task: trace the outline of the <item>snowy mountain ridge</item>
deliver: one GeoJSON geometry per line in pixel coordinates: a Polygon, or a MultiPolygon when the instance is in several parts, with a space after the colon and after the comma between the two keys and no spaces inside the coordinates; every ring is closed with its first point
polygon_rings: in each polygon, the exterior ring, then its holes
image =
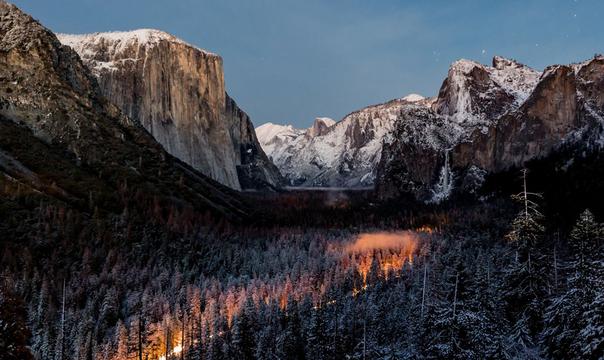
{"type": "Polygon", "coordinates": [[[338,122],[323,118],[317,118],[312,127],[305,129],[296,129],[288,125],[263,124],[256,129],[259,141],[264,150],[287,179],[291,185],[302,186],[360,187],[371,186],[375,177],[375,170],[380,158],[383,140],[392,130],[401,108],[407,105],[426,107],[431,104],[431,100],[416,94],[412,94],[403,98],[368,107],[351,113],[338,122]]]}
{"type": "Polygon", "coordinates": [[[512,166],[521,166],[525,161],[546,155],[563,145],[584,142],[592,144],[604,143],[595,126],[602,125],[604,100],[599,93],[604,71],[604,59],[600,56],[586,62],[570,65],[553,65],[540,72],[513,60],[495,56],[490,67],[464,58],[453,63],[436,97],[426,98],[413,94],[381,104],[367,107],[351,113],[319,134],[286,126],[273,128],[273,136],[263,127],[258,128],[262,146],[291,184],[305,186],[323,186],[356,187],[377,185],[379,194],[384,198],[403,192],[411,192],[423,200],[439,202],[447,198],[456,187],[474,191],[482,182],[486,174],[504,170],[512,166]]]}
{"type": "Polygon", "coordinates": [[[436,102],[434,109],[440,115],[449,116],[451,121],[459,124],[465,127],[488,126],[491,120],[507,112],[518,108],[528,97],[538,82],[541,73],[515,61],[496,56],[493,60],[493,66],[487,66],[474,61],[462,59],[455,62],[451,65],[436,102]]]}
{"type": "Polygon", "coordinates": [[[382,146],[393,141],[394,124],[405,120],[405,130],[398,134],[411,142],[422,143],[435,149],[450,148],[456,143],[469,137],[476,128],[486,132],[496,118],[519,107],[527,98],[538,82],[541,73],[512,60],[496,56],[491,67],[473,61],[462,59],[453,63],[437,97],[427,98],[417,94],[413,94],[381,104],[367,107],[350,113],[319,136],[306,130],[279,128],[272,137],[264,126],[258,128],[260,142],[264,149],[291,184],[307,186],[331,186],[352,187],[373,185],[377,170],[382,154],[382,146]]]}

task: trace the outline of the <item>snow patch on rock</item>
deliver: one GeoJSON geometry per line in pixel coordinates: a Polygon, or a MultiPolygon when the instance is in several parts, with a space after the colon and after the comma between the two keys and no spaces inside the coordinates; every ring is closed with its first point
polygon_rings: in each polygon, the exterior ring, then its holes
{"type": "Polygon", "coordinates": [[[409,94],[401,99],[401,100],[409,102],[416,102],[420,101],[425,100],[425,97],[421,96],[423,95],[413,94],[409,94]]]}
{"type": "Polygon", "coordinates": [[[86,53],[87,49],[92,45],[97,45],[100,43],[109,43],[113,52],[120,52],[133,45],[156,45],[163,41],[167,41],[175,43],[179,43],[196,49],[208,55],[214,56],[218,55],[190,44],[175,36],[160,30],[152,29],[136,29],[138,30],[124,31],[100,32],[85,34],[66,34],[60,33],[56,35],[63,44],[71,47],[80,54],[95,55],[94,53],[86,53]]]}

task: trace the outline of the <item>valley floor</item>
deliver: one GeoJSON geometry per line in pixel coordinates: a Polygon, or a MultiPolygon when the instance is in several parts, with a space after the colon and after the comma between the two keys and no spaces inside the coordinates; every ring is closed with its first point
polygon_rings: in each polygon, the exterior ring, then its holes
{"type": "MultiPolygon", "coordinates": [[[[20,332],[37,359],[269,359],[566,358],[597,358],[603,354],[602,324],[604,259],[598,233],[601,227],[590,214],[584,214],[572,232],[557,235],[540,226],[547,221],[531,214],[527,223],[524,213],[514,219],[515,207],[507,200],[463,206],[422,208],[409,204],[382,206],[371,202],[370,191],[295,191],[271,195],[247,194],[261,210],[255,223],[239,224],[200,218],[173,209],[155,218],[141,217],[134,213],[86,215],[54,204],[28,204],[35,209],[20,217],[18,211],[3,221],[2,258],[2,322],[7,320],[17,328],[3,328],[5,339],[20,332]],[[576,247],[578,241],[589,247],[576,247]]],[[[13,207],[25,206],[24,199],[11,199],[13,207]]]]}

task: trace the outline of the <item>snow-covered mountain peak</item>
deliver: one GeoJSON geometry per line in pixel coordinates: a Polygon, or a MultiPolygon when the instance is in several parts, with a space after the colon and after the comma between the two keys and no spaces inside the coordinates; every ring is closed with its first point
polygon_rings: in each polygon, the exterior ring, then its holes
{"type": "Polygon", "coordinates": [[[316,118],[311,128],[310,127],[307,133],[311,137],[321,136],[328,132],[330,127],[337,123],[337,122],[330,118],[324,117],[319,117],[317,118],[316,118]]]}
{"type": "Polygon", "coordinates": [[[468,74],[473,70],[476,68],[484,68],[484,65],[481,64],[475,61],[466,59],[459,59],[451,64],[449,69],[449,73],[455,73],[468,74]]]}
{"type": "Polygon", "coordinates": [[[282,125],[269,122],[255,128],[256,136],[260,145],[268,156],[274,161],[278,159],[282,152],[282,149],[287,147],[301,136],[305,135],[308,130],[294,128],[292,125],[282,125]]]}
{"type": "Polygon", "coordinates": [[[506,68],[527,68],[527,66],[513,59],[510,59],[500,56],[497,55],[493,57],[492,62],[492,67],[498,70],[502,70],[506,68]]]}
{"type": "Polygon", "coordinates": [[[442,115],[451,116],[458,123],[476,122],[477,104],[472,95],[477,92],[472,89],[478,87],[483,88],[491,86],[488,73],[485,66],[474,61],[461,59],[456,61],[450,66],[447,77],[443,83],[439,93],[438,98],[434,105],[436,111],[442,115]]]}
{"type": "MultiPolygon", "coordinates": [[[[604,55],[600,54],[597,54],[592,58],[582,62],[570,64],[570,65],[573,69],[576,75],[583,69],[590,66],[590,65],[604,62],[604,55]]],[[[542,78],[546,76],[551,70],[555,65],[551,65],[553,66],[548,66],[544,71],[542,75],[542,78]]]]}
{"type": "Polygon", "coordinates": [[[541,73],[529,67],[514,60],[507,59],[496,55],[493,59],[493,67],[488,69],[491,74],[493,81],[499,86],[514,97],[515,101],[515,105],[519,105],[525,101],[538,83],[541,73]]]}
{"type": "Polygon", "coordinates": [[[369,106],[351,113],[333,125],[318,118],[310,129],[298,130],[278,125],[257,128],[259,139],[266,152],[292,184],[308,186],[371,186],[375,178],[377,165],[380,161],[384,143],[388,144],[395,140],[403,144],[413,144],[429,150],[444,153],[454,145],[469,137],[475,130],[486,131],[502,116],[519,108],[533,90],[539,80],[540,73],[518,62],[498,56],[493,59],[493,66],[484,65],[472,60],[460,59],[451,65],[437,97],[425,98],[421,95],[413,94],[380,104],[369,106]],[[271,136],[263,141],[263,133],[268,134],[271,128],[271,136]],[[392,137],[396,122],[399,124],[396,135],[392,137]]]}
{"type": "Polygon", "coordinates": [[[462,59],[452,65],[431,111],[406,113],[402,111],[394,130],[385,144],[376,182],[379,193],[385,198],[411,191],[419,198],[429,201],[439,201],[447,197],[453,187],[459,187],[460,191],[474,191],[486,179],[484,175],[521,167],[532,159],[545,157],[564,146],[566,151],[577,145],[577,153],[569,152],[571,159],[585,147],[601,145],[602,110],[604,105],[602,94],[604,73],[604,57],[597,57],[579,64],[549,66],[541,73],[516,61],[496,56],[491,67],[462,59]]]}
{"type": "Polygon", "coordinates": [[[493,67],[480,64],[474,61],[462,59],[455,62],[450,67],[447,78],[442,86],[434,108],[440,114],[450,116],[458,123],[473,126],[477,124],[484,124],[508,111],[518,108],[528,97],[539,81],[540,73],[516,61],[497,56],[493,60],[493,67]]]}
{"type": "Polygon", "coordinates": [[[418,94],[412,93],[402,98],[401,100],[412,103],[422,101],[426,99],[424,96],[418,94]]]}
{"type": "Polygon", "coordinates": [[[375,177],[375,169],[380,159],[384,136],[391,131],[394,123],[404,107],[420,107],[428,109],[427,100],[417,94],[406,99],[397,99],[380,104],[374,105],[352,112],[337,122],[329,118],[316,118],[312,127],[302,130],[295,129],[281,125],[266,124],[256,129],[261,146],[292,185],[354,187],[372,185],[375,177]]]}
{"type": "Polygon", "coordinates": [[[221,57],[195,47],[163,31],[151,29],[73,35],[62,34],[58,36],[60,41],[77,52],[84,64],[97,78],[103,94],[133,120],[139,123],[171,154],[217,181],[235,189],[260,187],[278,184],[280,175],[265,155],[253,132],[253,126],[248,116],[225,91],[225,83],[221,57]]]}
{"type": "Polygon", "coordinates": [[[305,130],[296,129],[291,125],[284,125],[276,124],[269,122],[255,128],[257,138],[262,145],[267,144],[274,139],[280,137],[296,136],[305,130]]]}
{"type": "Polygon", "coordinates": [[[327,126],[331,126],[335,124],[336,122],[336,121],[328,117],[317,117],[314,123],[321,123],[326,125],[327,126]]]}

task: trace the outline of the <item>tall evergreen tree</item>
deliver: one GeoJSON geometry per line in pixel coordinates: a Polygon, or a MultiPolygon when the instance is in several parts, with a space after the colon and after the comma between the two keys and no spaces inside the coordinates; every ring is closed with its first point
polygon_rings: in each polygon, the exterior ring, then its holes
{"type": "Polygon", "coordinates": [[[502,291],[500,284],[490,267],[490,264],[486,256],[481,256],[478,260],[477,268],[473,275],[473,282],[470,284],[468,305],[472,312],[476,317],[477,323],[472,329],[472,338],[478,352],[492,358],[497,358],[503,355],[505,346],[504,341],[504,335],[507,328],[507,324],[504,318],[500,314],[503,303],[501,295],[502,291]]]}
{"type": "MultiPolygon", "coordinates": [[[[586,308],[584,315],[583,327],[579,333],[580,344],[576,348],[582,356],[587,359],[604,359],[604,292],[600,290],[593,300],[586,308]]],[[[604,281],[600,281],[599,289],[604,289],[604,281]]],[[[600,275],[602,280],[604,280],[604,275],[600,275]]],[[[604,264],[599,265],[604,267],[604,264]]]]}
{"type": "Polygon", "coordinates": [[[282,353],[285,359],[300,360],[305,360],[304,341],[301,326],[301,321],[299,316],[297,302],[290,298],[287,305],[285,317],[285,325],[283,333],[280,340],[282,353]]]}
{"type": "Polygon", "coordinates": [[[594,218],[590,211],[586,209],[580,216],[570,235],[569,241],[570,259],[567,263],[569,275],[566,290],[552,299],[545,315],[545,326],[542,338],[548,355],[553,358],[562,358],[571,353],[576,354],[577,358],[594,359],[604,355],[604,345],[601,339],[604,332],[604,326],[601,322],[602,316],[601,290],[604,286],[604,270],[600,247],[601,225],[596,223],[594,218]]]}
{"type": "Polygon", "coordinates": [[[307,336],[307,352],[310,359],[323,360],[327,360],[329,352],[329,343],[327,331],[327,325],[323,307],[315,307],[311,313],[310,324],[307,336]]]}
{"type": "Polygon", "coordinates": [[[248,360],[252,360],[256,351],[255,336],[255,328],[254,324],[255,320],[253,315],[254,311],[253,305],[249,297],[240,314],[233,319],[233,325],[231,331],[231,338],[232,352],[237,359],[248,360]]]}
{"type": "Polygon", "coordinates": [[[505,274],[506,302],[506,311],[513,330],[510,339],[517,344],[516,348],[531,352],[535,337],[541,331],[543,313],[545,305],[544,300],[548,294],[547,273],[544,256],[538,248],[543,239],[544,228],[541,222],[543,218],[538,205],[533,199],[538,198],[538,194],[532,193],[527,190],[526,171],[523,171],[524,188],[520,194],[514,196],[515,200],[519,202],[522,208],[512,223],[511,230],[506,237],[514,247],[513,259],[505,274]]]}
{"type": "Polygon", "coordinates": [[[477,357],[482,345],[476,342],[484,319],[471,307],[471,276],[461,255],[461,251],[458,247],[454,254],[450,273],[446,275],[445,285],[447,294],[445,299],[441,301],[436,311],[435,328],[436,340],[432,345],[432,351],[437,357],[453,359],[469,359],[477,357]]]}
{"type": "Polygon", "coordinates": [[[51,327],[52,323],[50,298],[48,281],[44,278],[41,283],[41,287],[37,294],[37,305],[34,312],[32,324],[33,334],[33,342],[32,347],[34,352],[42,358],[49,359],[54,358],[54,352],[51,345],[51,327]]]}

